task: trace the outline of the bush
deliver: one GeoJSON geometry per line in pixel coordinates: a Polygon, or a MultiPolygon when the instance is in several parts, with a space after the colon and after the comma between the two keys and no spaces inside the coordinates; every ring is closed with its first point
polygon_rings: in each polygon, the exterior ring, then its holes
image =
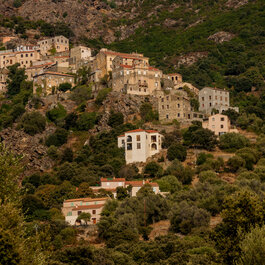
{"type": "Polygon", "coordinates": [[[93,128],[95,124],[96,120],[96,113],[94,112],[90,113],[84,113],[80,115],[77,121],[77,126],[78,130],[81,130],[86,131],[93,128]]]}
{"type": "Polygon", "coordinates": [[[73,160],[73,152],[71,148],[68,147],[64,149],[62,154],[61,161],[64,162],[72,162],[73,160]]]}
{"type": "Polygon", "coordinates": [[[209,225],[210,218],[210,214],[205,210],[201,209],[196,206],[189,205],[186,201],[182,201],[178,206],[176,211],[174,212],[172,217],[170,221],[171,225],[171,230],[175,232],[180,232],[184,234],[187,234],[191,232],[192,228],[205,227],[209,225]]]}
{"type": "Polygon", "coordinates": [[[208,158],[213,158],[213,155],[212,154],[208,154],[203,152],[201,154],[200,152],[197,158],[196,163],[197,165],[201,165],[205,163],[208,158]]]}
{"type": "Polygon", "coordinates": [[[106,88],[101,90],[100,90],[96,98],[95,104],[99,106],[101,105],[106,98],[108,94],[111,90],[112,89],[106,88]]]}
{"type": "Polygon", "coordinates": [[[158,163],[154,162],[150,162],[147,164],[146,165],[144,169],[144,174],[148,174],[147,175],[152,178],[156,177],[160,177],[162,175],[163,171],[163,169],[158,163]]]}
{"type": "Polygon", "coordinates": [[[76,102],[77,105],[81,104],[82,102],[86,101],[91,98],[92,88],[85,85],[81,85],[83,86],[78,86],[71,92],[70,99],[76,102]]]}
{"type": "Polygon", "coordinates": [[[108,122],[108,125],[114,128],[115,128],[120,125],[123,124],[124,120],[124,117],[122,113],[121,112],[115,113],[112,111],[111,111],[108,122]]]}
{"type": "Polygon", "coordinates": [[[167,175],[169,176],[165,176],[158,180],[157,181],[157,182],[159,185],[160,190],[163,192],[170,192],[172,194],[177,191],[180,191],[182,189],[182,185],[180,181],[174,176],[172,175],[167,175]]]}
{"type": "Polygon", "coordinates": [[[70,83],[61,83],[58,88],[59,91],[61,91],[65,92],[69,90],[71,90],[72,86],[70,83]]]}
{"type": "Polygon", "coordinates": [[[143,121],[146,122],[151,122],[155,120],[158,120],[158,113],[154,112],[153,109],[152,105],[150,103],[146,102],[147,103],[143,103],[140,108],[140,114],[142,118],[143,121]]]}
{"type": "Polygon", "coordinates": [[[186,148],[180,144],[173,144],[168,148],[167,152],[167,156],[168,160],[172,161],[173,160],[178,159],[180,161],[185,161],[187,154],[186,148]]]}
{"type": "Polygon", "coordinates": [[[60,146],[67,142],[68,133],[65,129],[59,128],[53,133],[54,134],[49,135],[45,142],[47,146],[60,146]]]}
{"type": "Polygon", "coordinates": [[[34,135],[38,133],[40,133],[44,131],[46,126],[46,120],[44,116],[43,116],[38,112],[30,112],[32,113],[27,113],[22,116],[21,122],[21,126],[24,130],[24,131],[30,135],[34,135]]]}
{"type": "Polygon", "coordinates": [[[64,107],[60,104],[58,104],[58,106],[46,112],[46,115],[49,120],[53,122],[55,122],[59,120],[59,119],[63,119],[66,115],[67,113],[64,107]]]}
{"type": "Polygon", "coordinates": [[[232,172],[237,172],[239,168],[245,167],[246,163],[244,159],[241,157],[236,155],[236,156],[231,157],[227,162],[227,165],[231,171],[232,172]]]}
{"type": "Polygon", "coordinates": [[[227,133],[220,136],[219,145],[220,149],[224,150],[228,150],[232,151],[245,147],[249,146],[250,143],[248,139],[244,136],[240,134],[236,133],[227,133]]]}

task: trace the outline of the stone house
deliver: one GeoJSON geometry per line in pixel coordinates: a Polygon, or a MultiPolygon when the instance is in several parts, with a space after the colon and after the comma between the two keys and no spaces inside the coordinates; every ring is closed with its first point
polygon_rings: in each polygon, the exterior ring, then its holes
{"type": "Polygon", "coordinates": [[[161,92],[157,94],[158,100],[158,106],[159,120],[164,123],[169,122],[173,122],[171,121],[176,120],[180,122],[190,122],[196,120],[202,121],[203,115],[202,113],[194,112],[191,106],[189,97],[185,91],[177,90],[170,90],[166,93],[165,94],[162,90],[161,92]]]}
{"type": "Polygon", "coordinates": [[[151,157],[156,154],[160,152],[162,148],[162,140],[163,136],[154,130],[148,130],[139,129],[135,130],[124,132],[124,135],[118,136],[118,148],[125,148],[125,159],[127,164],[138,162],[146,162],[147,158],[151,157]]]}
{"type": "Polygon", "coordinates": [[[37,64],[33,64],[31,67],[27,68],[26,67],[25,74],[27,75],[27,79],[28,81],[32,81],[34,76],[41,74],[49,69],[50,69],[51,66],[56,64],[56,63],[49,61],[39,61],[41,62],[37,62],[37,64]]]}
{"type": "Polygon", "coordinates": [[[139,58],[132,59],[127,63],[132,63],[132,65],[127,64],[123,64],[124,62],[124,58],[118,56],[113,60],[112,81],[112,91],[123,92],[128,94],[141,95],[150,95],[154,93],[154,91],[161,89],[161,84],[162,72],[158,69],[149,66],[148,61],[137,59],[139,58]]]}
{"type": "Polygon", "coordinates": [[[33,93],[37,93],[38,89],[43,93],[46,95],[52,94],[54,91],[60,84],[65,83],[70,83],[73,87],[75,84],[75,79],[73,75],[66,74],[55,72],[48,72],[48,71],[37,75],[33,77],[33,93]]]}
{"type": "Polygon", "coordinates": [[[100,215],[105,204],[109,198],[105,197],[106,198],[85,198],[73,199],[65,200],[63,203],[62,212],[65,217],[65,221],[71,225],[75,225],[82,224],[76,222],[77,217],[82,213],[89,213],[91,214],[91,218],[89,224],[95,224],[99,221],[101,216],[100,215]]]}
{"type": "Polygon", "coordinates": [[[21,67],[25,67],[26,68],[31,67],[33,63],[39,60],[40,60],[40,56],[39,52],[35,50],[30,50],[32,51],[19,51],[15,52],[11,51],[6,51],[0,52],[0,68],[7,68],[7,67],[17,63],[19,63],[21,67]]]}
{"type": "Polygon", "coordinates": [[[209,117],[208,120],[203,122],[202,125],[203,128],[208,129],[214,132],[215,134],[215,135],[219,136],[223,134],[233,132],[238,133],[238,131],[237,129],[232,127],[229,119],[228,116],[220,114],[216,114],[209,117]]]}
{"type": "Polygon", "coordinates": [[[225,90],[220,89],[216,88],[206,87],[199,91],[199,103],[200,105],[199,110],[209,115],[212,113],[213,109],[217,110],[220,114],[222,111],[227,110],[230,108],[235,110],[238,111],[238,108],[234,108],[230,107],[230,99],[229,92],[225,90]]]}
{"type": "Polygon", "coordinates": [[[143,54],[139,54],[135,53],[130,54],[115,52],[104,48],[100,50],[100,52],[95,56],[95,60],[93,68],[93,72],[97,72],[98,76],[97,79],[103,78],[105,75],[110,74],[108,73],[112,71],[112,61],[113,61],[115,57],[119,56],[124,57],[124,60],[128,59],[127,60],[127,65],[132,65],[132,61],[136,58],[148,61],[148,58],[144,57],[143,54]]]}
{"type": "Polygon", "coordinates": [[[56,52],[61,52],[70,50],[69,49],[69,39],[61,35],[60,36],[56,36],[51,38],[42,40],[37,42],[38,45],[40,50],[41,55],[47,55],[51,54],[50,50],[52,49],[56,49],[56,52]]]}

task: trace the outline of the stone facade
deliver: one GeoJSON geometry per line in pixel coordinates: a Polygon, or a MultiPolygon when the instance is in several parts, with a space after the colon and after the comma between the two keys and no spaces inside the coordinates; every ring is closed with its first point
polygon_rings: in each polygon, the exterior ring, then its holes
{"type": "Polygon", "coordinates": [[[173,90],[168,90],[168,92],[166,93],[162,91],[159,92],[161,93],[157,93],[158,100],[158,104],[159,120],[162,122],[171,122],[174,120],[176,120],[180,122],[185,122],[189,121],[198,120],[202,121],[203,116],[202,113],[194,112],[191,107],[190,100],[185,91],[173,90]]]}
{"type": "Polygon", "coordinates": [[[70,83],[73,87],[74,85],[74,77],[73,75],[65,74],[54,72],[46,72],[42,73],[33,77],[33,93],[37,93],[39,88],[41,90],[43,94],[48,95],[53,93],[54,92],[53,89],[58,87],[60,84],[65,83],[70,83]]]}
{"type": "Polygon", "coordinates": [[[55,48],[56,50],[56,52],[61,52],[68,51],[69,49],[69,40],[65,37],[61,35],[62,36],[57,36],[52,38],[46,39],[37,42],[40,48],[40,53],[43,55],[47,55],[51,54],[50,51],[51,49],[55,48]]]}
{"type": "Polygon", "coordinates": [[[3,52],[0,53],[0,68],[7,68],[7,67],[17,63],[19,63],[21,67],[23,67],[27,68],[32,66],[33,62],[40,60],[40,56],[39,52],[35,50],[30,50],[32,51],[25,51],[15,52],[11,51],[3,52]]]}
{"type": "Polygon", "coordinates": [[[127,164],[138,162],[146,162],[147,158],[148,158],[160,152],[162,148],[162,138],[163,136],[156,131],[152,130],[146,130],[139,129],[125,132],[125,134],[118,137],[118,148],[125,148],[125,159],[127,164]]]}
{"type": "Polygon", "coordinates": [[[154,93],[154,91],[161,89],[161,84],[162,72],[158,69],[149,66],[148,61],[144,60],[140,60],[136,58],[131,60],[128,64],[124,64],[124,58],[118,56],[113,60],[112,81],[112,87],[113,91],[122,92],[129,94],[140,95],[150,95],[154,93]]]}
{"type": "Polygon", "coordinates": [[[199,91],[199,103],[200,105],[199,110],[209,115],[211,114],[213,109],[214,109],[218,110],[221,114],[221,110],[228,109],[230,108],[230,102],[229,93],[228,91],[215,88],[206,87],[199,91]]]}
{"type": "Polygon", "coordinates": [[[6,69],[0,69],[0,93],[2,93],[6,92],[7,81],[8,75],[8,70],[6,69]]]}

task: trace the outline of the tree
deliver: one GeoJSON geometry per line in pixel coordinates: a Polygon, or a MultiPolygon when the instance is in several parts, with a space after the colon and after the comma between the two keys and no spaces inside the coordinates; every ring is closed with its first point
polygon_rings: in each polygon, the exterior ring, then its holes
{"type": "Polygon", "coordinates": [[[179,144],[174,144],[174,143],[168,148],[167,153],[167,158],[171,161],[177,159],[182,162],[185,161],[187,154],[186,148],[183,145],[179,144]]]}
{"type": "Polygon", "coordinates": [[[171,230],[175,232],[180,232],[184,234],[187,234],[191,232],[192,228],[199,227],[206,227],[209,225],[210,219],[210,215],[206,210],[202,209],[201,209],[196,206],[189,205],[186,201],[182,201],[177,208],[173,214],[173,215],[170,221],[171,225],[171,230]]]}
{"type": "Polygon", "coordinates": [[[61,161],[64,162],[72,162],[73,160],[73,152],[71,148],[67,147],[63,150],[63,152],[61,157],[61,161]]]}
{"type": "Polygon", "coordinates": [[[49,120],[53,122],[57,122],[59,119],[63,119],[66,116],[67,112],[63,106],[64,105],[58,104],[59,105],[55,106],[50,110],[46,112],[46,115],[49,120]]]}
{"type": "Polygon", "coordinates": [[[86,85],[88,83],[89,77],[91,73],[91,69],[90,67],[82,66],[84,67],[80,67],[77,72],[76,76],[76,80],[79,86],[80,85],[86,85]]]}
{"type": "Polygon", "coordinates": [[[96,112],[88,113],[84,112],[86,113],[81,114],[78,119],[77,122],[77,126],[79,130],[82,130],[86,131],[93,128],[95,124],[96,120],[96,112]]]}
{"type": "Polygon", "coordinates": [[[77,217],[76,221],[79,222],[85,221],[84,222],[86,226],[89,221],[90,221],[91,215],[92,214],[83,212],[77,217]]]}
{"type": "Polygon", "coordinates": [[[65,92],[69,90],[71,90],[72,86],[70,83],[61,83],[58,88],[59,91],[65,92]]]}
{"type": "Polygon", "coordinates": [[[246,163],[244,159],[241,157],[236,155],[236,156],[231,157],[227,162],[227,165],[232,172],[237,172],[239,168],[245,167],[246,163]]]}
{"type": "Polygon", "coordinates": [[[158,118],[158,114],[153,111],[153,108],[151,104],[147,102],[146,102],[142,104],[140,108],[140,114],[143,120],[143,121],[147,122],[151,122],[151,121],[159,119],[158,118]]]}
{"type": "Polygon", "coordinates": [[[234,110],[230,108],[229,109],[222,112],[222,114],[228,116],[229,119],[232,125],[236,125],[236,122],[239,116],[239,113],[234,110]]]}
{"type": "Polygon", "coordinates": [[[144,174],[145,174],[152,178],[156,177],[160,177],[161,176],[163,172],[163,168],[157,163],[153,161],[148,163],[147,163],[144,169],[144,174]]]}
{"type": "Polygon", "coordinates": [[[34,195],[26,195],[22,200],[22,210],[25,215],[31,216],[33,215],[35,211],[45,208],[43,203],[39,198],[34,195]]]}
{"type": "Polygon", "coordinates": [[[21,85],[27,78],[27,76],[25,74],[25,68],[19,68],[20,64],[16,63],[16,64],[9,66],[8,69],[9,70],[7,82],[7,93],[10,97],[19,93],[21,89],[21,85]]]}
{"type": "Polygon", "coordinates": [[[76,102],[77,105],[79,105],[83,102],[89,100],[91,98],[92,88],[91,86],[83,85],[79,86],[78,86],[71,91],[70,99],[76,102]]]}
{"type": "Polygon", "coordinates": [[[124,120],[124,117],[122,113],[120,112],[116,113],[112,111],[111,111],[108,122],[108,125],[114,128],[115,128],[120,125],[123,124],[124,120]]]}
{"type": "Polygon", "coordinates": [[[237,264],[242,265],[248,264],[249,265],[264,264],[265,258],[265,226],[261,227],[257,226],[248,233],[240,244],[241,254],[241,255],[237,264]]]}
{"type": "Polygon", "coordinates": [[[201,128],[197,130],[193,132],[193,133],[191,136],[191,143],[192,141],[193,145],[198,146],[207,150],[209,150],[209,151],[214,149],[217,143],[217,136],[211,131],[207,129],[201,128]]]}
{"type": "Polygon", "coordinates": [[[163,192],[170,192],[172,194],[176,192],[176,191],[180,191],[182,189],[182,185],[178,179],[175,176],[171,175],[166,175],[168,176],[163,176],[161,179],[157,180],[157,182],[159,185],[160,190],[163,192]]]}
{"type": "Polygon", "coordinates": [[[47,146],[51,146],[52,145],[56,146],[60,146],[67,142],[68,133],[65,129],[61,128],[57,128],[55,132],[47,137],[46,142],[45,142],[47,146]]]}
{"type": "Polygon", "coordinates": [[[122,200],[130,196],[129,195],[129,194],[127,189],[122,187],[118,187],[116,188],[117,198],[118,200],[122,200]]]}
{"type": "Polygon", "coordinates": [[[219,145],[220,149],[225,150],[235,151],[236,150],[244,147],[249,146],[250,143],[248,139],[243,135],[236,133],[227,133],[220,136],[219,145]]]}
{"type": "Polygon", "coordinates": [[[33,112],[29,113],[25,113],[22,117],[21,122],[21,126],[24,130],[24,131],[30,135],[34,135],[38,133],[40,133],[44,131],[46,126],[46,121],[45,117],[38,112],[33,112]]]}
{"type": "Polygon", "coordinates": [[[221,224],[217,225],[213,237],[216,242],[217,248],[223,256],[226,263],[230,264],[234,264],[238,259],[241,255],[240,250],[240,242],[245,233],[249,232],[253,226],[258,225],[262,225],[265,216],[265,212],[262,203],[257,196],[251,193],[246,191],[241,191],[243,192],[238,192],[228,197],[225,201],[223,205],[223,210],[221,213],[223,220],[221,224]]]}

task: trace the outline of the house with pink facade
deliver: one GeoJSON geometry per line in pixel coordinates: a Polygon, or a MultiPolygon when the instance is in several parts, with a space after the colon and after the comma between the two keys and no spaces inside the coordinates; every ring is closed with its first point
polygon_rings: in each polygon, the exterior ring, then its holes
{"type": "Polygon", "coordinates": [[[215,134],[215,135],[219,136],[225,133],[229,133],[233,132],[238,133],[238,130],[232,126],[228,117],[228,116],[220,114],[216,114],[209,117],[208,120],[203,122],[202,125],[203,128],[208,129],[214,132],[215,134]]]}

